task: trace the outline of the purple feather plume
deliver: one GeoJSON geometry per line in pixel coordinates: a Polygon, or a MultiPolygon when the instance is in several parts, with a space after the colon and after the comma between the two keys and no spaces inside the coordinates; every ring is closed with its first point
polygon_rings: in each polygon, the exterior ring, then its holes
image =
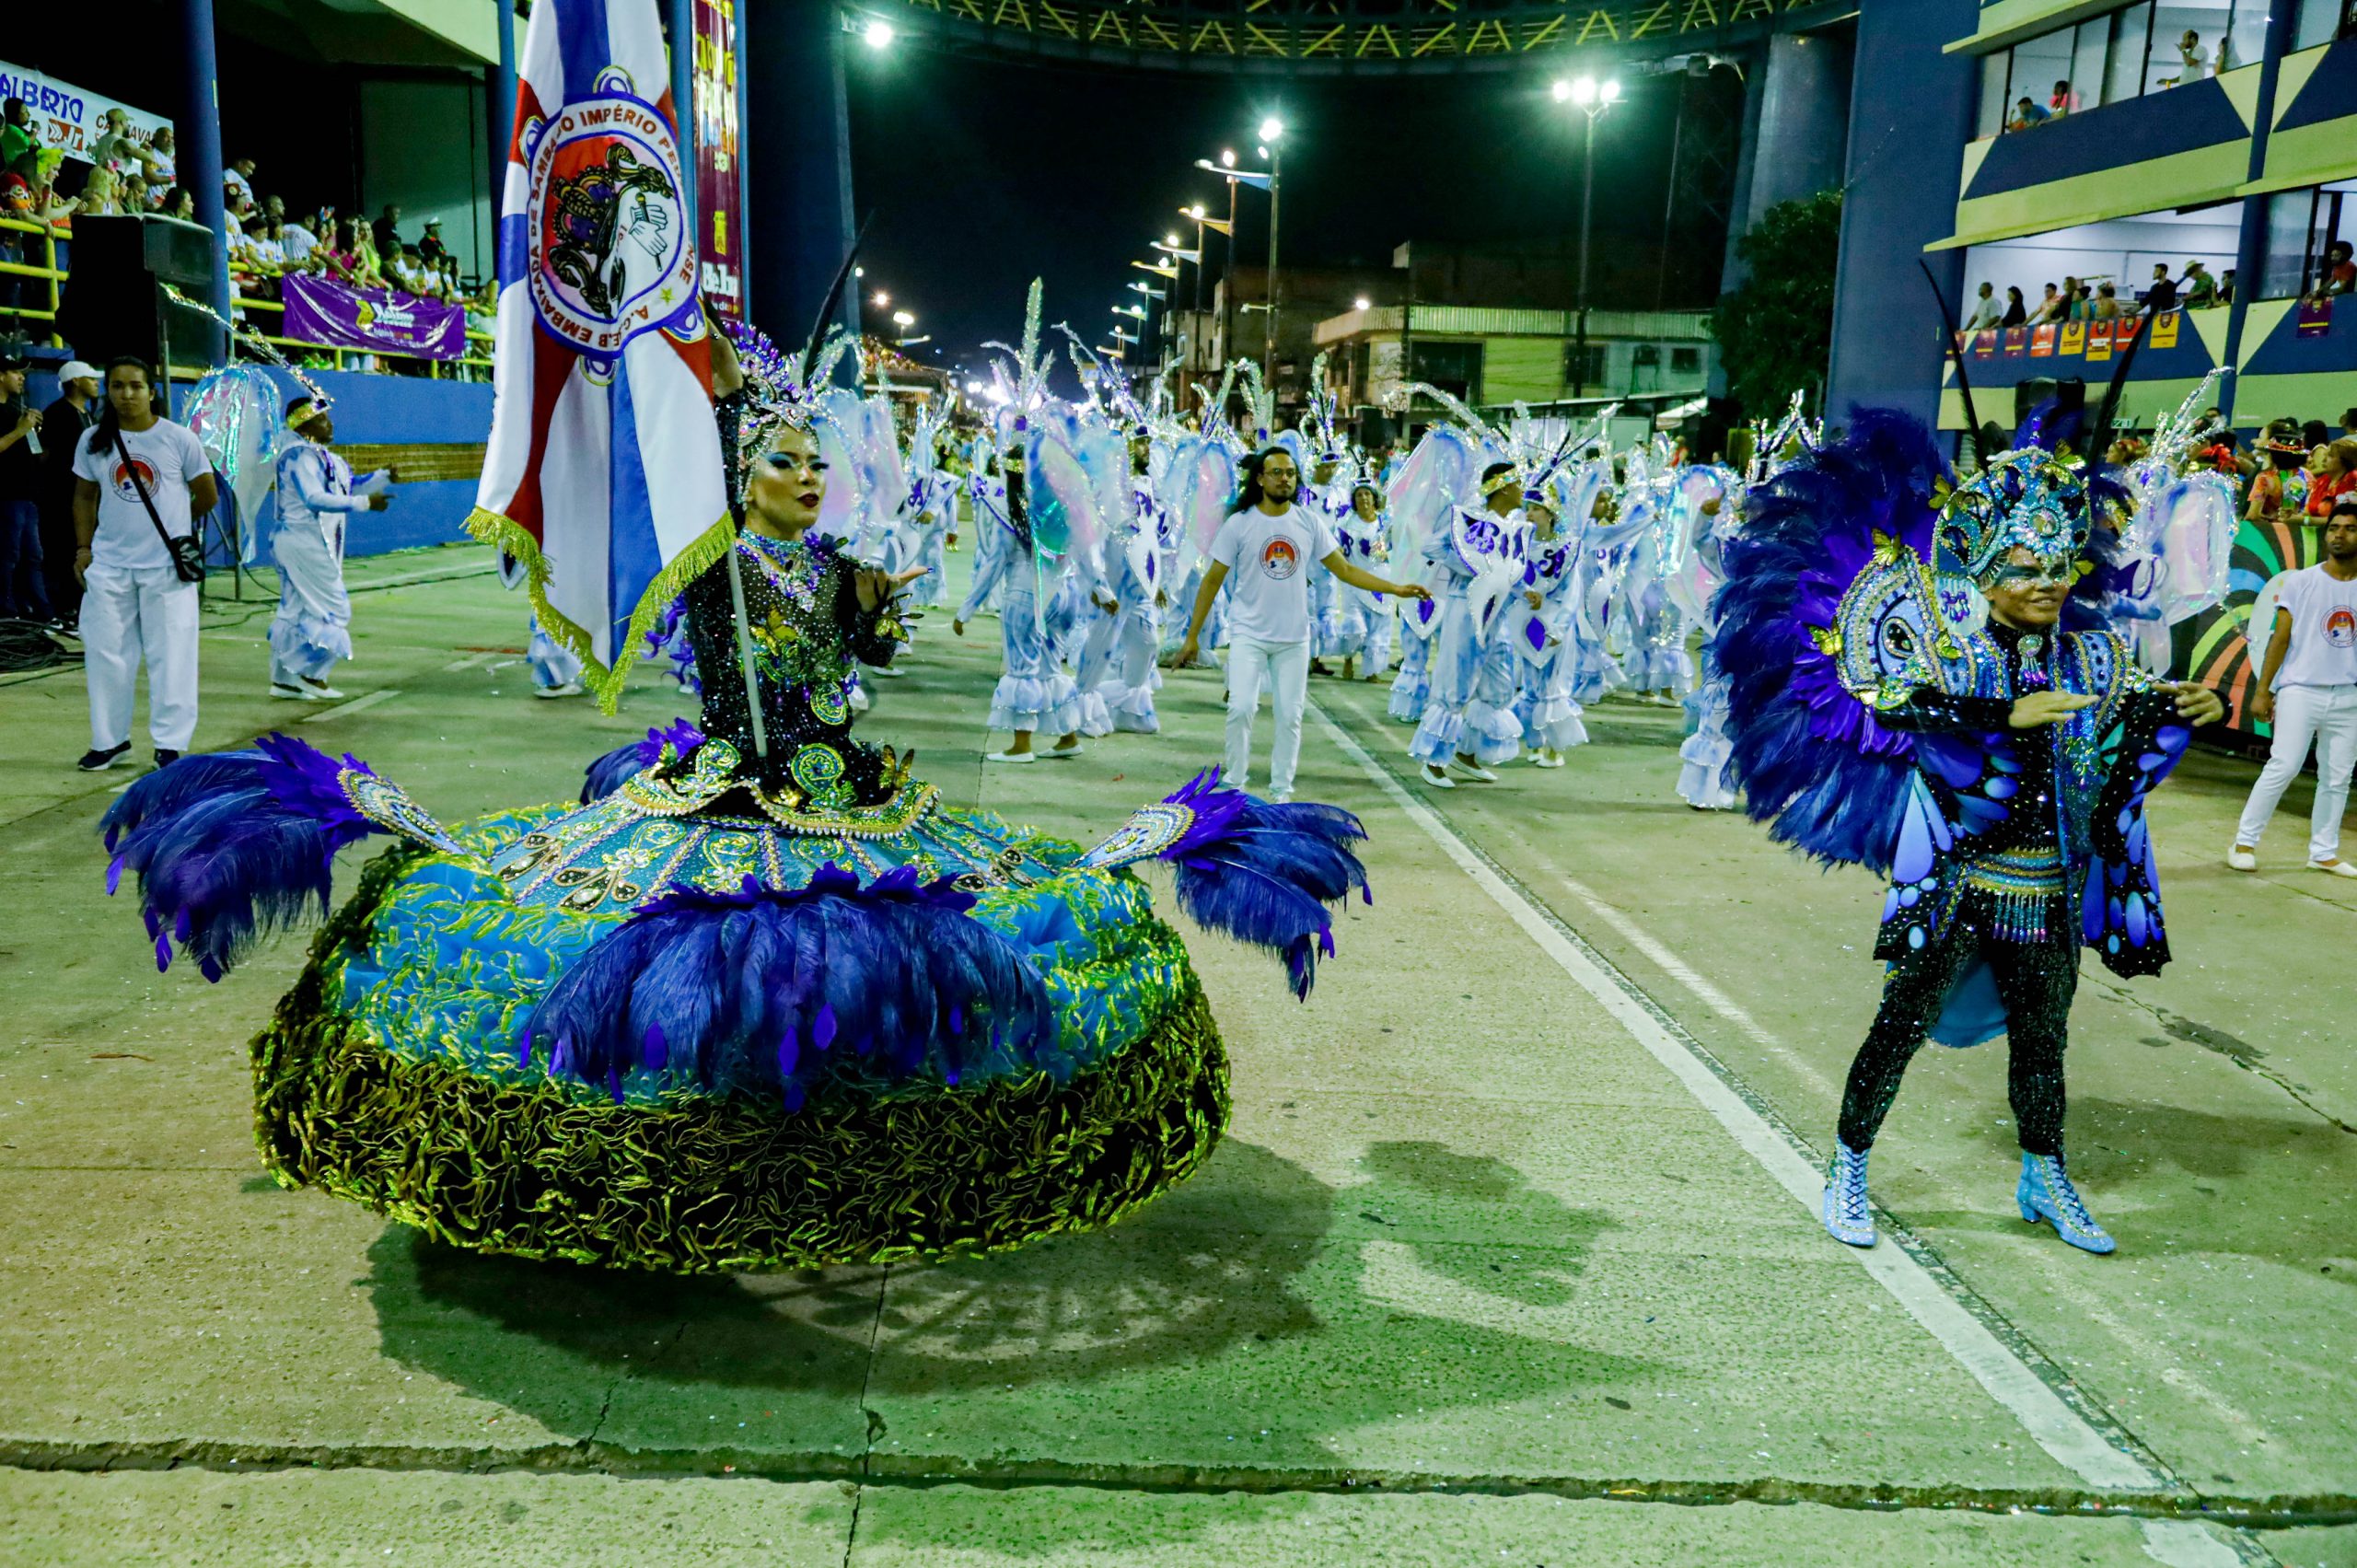
{"type": "Polygon", "coordinates": [[[100,824],[112,856],[107,875],[108,890],[114,893],[126,868],[137,875],[145,923],[161,970],[168,968],[176,943],[210,981],[217,981],[263,936],[327,909],[334,854],[378,828],[353,808],[339,781],[344,770],[371,771],[348,755],[340,762],[293,738],[273,734],[258,740],[254,749],[189,756],[138,780],[109,808],[100,824]]]}
{"type": "Polygon", "coordinates": [[[1707,652],[1729,680],[1728,735],[1747,814],[1770,825],[1771,836],[1829,864],[1856,864],[1887,873],[1914,778],[1915,737],[1883,727],[1865,706],[1841,688],[1831,660],[1815,648],[1807,628],[1827,623],[1842,592],[1871,554],[1877,531],[1928,554],[1933,517],[1932,484],[1946,470],[1925,428],[1903,415],[1862,410],[1846,439],[1819,450],[1749,493],[1743,532],[1726,548],[1726,580],[1713,603],[1719,625],[1707,652]]]}
{"type": "Polygon", "coordinates": [[[952,1085],[994,1062],[1046,1066],[1059,1031],[1041,976],[1016,945],[969,915],[975,900],[946,879],[925,885],[905,865],[864,887],[853,873],[828,864],[800,889],[771,890],[749,878],[738,893],[679,889],[650,903],[592,946],[558,981],[525,1026],[523,1055],[549,1050],[552,1068],[590,1084],[615,1086],[632,1069],[669,1070],[715,1090],[778,1096],[795,1109],[823,1075],[837,1069],[899,1081],[928,1070],[952,1085]]]}
{"type": "Polygon", "coordinates": [[[1359,819],[1348,811],[1321,804],[1274,804],[1221,785],[1218,768],[1202,772],[1167,800],[1191,807],[1197,814],[1188,831],[1160,855],[1175,866],[1175,889],[1180,907],[1201,925],[1281,954],[1295,994],[1305,1001],[1314,983],[1317,956],[1335,951],[1327,903],[1346,900],[1353,888],[1371,903],[1364,870],[1350,845],[1367,837],[1359,819]]]}
{"type": "Polygon", "coordinates": [[[684,759],[703,743],[704,735],[692,721],[679,718],[668,726],[650,728],[643,738],[626,743],[595,759],[586,769],[580,801],[585,805],[605,797],[639,772],[660,761],[666,746],[670,747],[677,757],[684,759]]]}

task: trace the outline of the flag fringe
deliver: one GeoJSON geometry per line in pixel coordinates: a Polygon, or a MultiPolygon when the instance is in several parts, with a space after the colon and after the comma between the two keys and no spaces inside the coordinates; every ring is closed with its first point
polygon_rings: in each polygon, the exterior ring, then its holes
{"type": "Polygon", "coordinates": [[[617,642],[618,662],[610,669],[595,656],[593,633],[552,607],[545,589],[550,572],[538,540],[519,524],[499,513],[477,505],[463,524],[469,535],[510,555],[526,567],[526,594],[543,628],[555,642],[574,652],[584,662],[584,682],[595,695],[600,713],[613,714],[635,658],[633,654],[669,604],[702,573],[721,561],[734,543],[737,531],[734,517],[726,514],[679,552],[650,582],[631,612],[628,627],[617,642]]]}

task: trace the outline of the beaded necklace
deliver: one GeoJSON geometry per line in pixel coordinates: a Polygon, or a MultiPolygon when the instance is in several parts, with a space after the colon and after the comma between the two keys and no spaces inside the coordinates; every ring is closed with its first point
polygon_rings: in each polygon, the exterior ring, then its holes
{"type": "Polygon", "coordinates": [[[782,540],[749,531],[739,533],[737,548],[788,601],[806,610],[812,609],[824,568],[819,552],[802,540],[782,540]]]}

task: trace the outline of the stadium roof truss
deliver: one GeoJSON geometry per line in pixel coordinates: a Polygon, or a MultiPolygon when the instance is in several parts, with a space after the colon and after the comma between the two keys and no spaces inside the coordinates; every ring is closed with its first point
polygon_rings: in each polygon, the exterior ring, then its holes
{"type": "Polygon", "coordinates": [[[853,0],[844,10],[855,26],[877,19],[946,48],[1151,68],[1257,74],[1386,74],[1507,69],[1554,52],[1607,50],[1650,53],[1724,47],[1832,19],[1855,11],[1857,0],[853,0]]]}

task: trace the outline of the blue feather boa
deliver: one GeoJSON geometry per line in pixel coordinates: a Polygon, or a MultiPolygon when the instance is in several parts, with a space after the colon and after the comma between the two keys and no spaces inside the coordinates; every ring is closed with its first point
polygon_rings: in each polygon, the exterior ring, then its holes
{"type": "Polygon", "coordinates": [[[176,943],[210,981],[217,981],[262,937],[328,908],[333,855],[343,847],[379,830],[352,807],[339,781],[343,771],[371,772],[349,755],[339,762],[299,740],[273,733],[249,749],[187,756],[136,781],[108,810],[99,823],[112,857],[106,876],[109,894],[115,892],[126,868],[137,877],[145,920],[161,970],[168,968],[176,943]]]}
{"type": "Polygon", "coordinates": [[[1180,907],[1199,924],[1281,955],[1295,995],[1306,1001],[1314,984],[1317,957],[1336,952],[1326,903],[1344,901],[1354,889],[1371,904],[1365,872],[1350,845],[1367,837],[1357,817],[1338,807],[1312,803],[1276,804],[1221,785],[1219,770],[1213,768],[1166,799],[1195,812],[1190,829],[1160,854],[1175,867],[1175,889],[1180,907]]]}
{"type": "Polygon", "coordinates": [[[550,1068],[621,1096],[623,1075],[638,1070],[676,1074],[712,1090],[772,1096],[797,1109],[821,1077],[840,1068],[900,1082],[928,1073],[953,1086],[983,1063],[1006,1056],[1047,1065],[1056,1040],[1056,1019],[1040,974],[1011,941],[969,915],[975,900],[946,879],[924,885],[904,865],[863,887],[856,875],[830,863],[798,889],[767,889],[749,878],[738,893],[679,889],[644,906],[573,963],[525,1022],[518,1047],[524,1062],[546,1050],[550,1068]]]}

